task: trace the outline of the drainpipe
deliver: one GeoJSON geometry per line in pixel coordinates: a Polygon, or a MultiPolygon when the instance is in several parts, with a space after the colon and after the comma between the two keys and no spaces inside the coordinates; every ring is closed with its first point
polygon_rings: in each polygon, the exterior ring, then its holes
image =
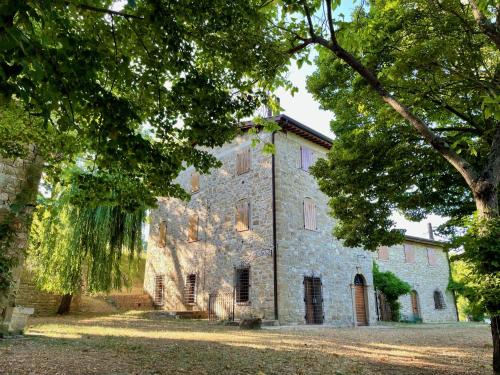
{"type": "MultiPolygon", "coordinates": [[[[272,155],[272,212],[273,248],[273,274],[274,296],[274,314],[275,320],[279,320],[278,307],[278,288],[277,265],[277,241],[276,206],[276,192],[275,179],[276,175],[275,170],[275,152],[272,155]]],[[[272,131],[272,144],[275,145],[275,131],[272,131]]]]}

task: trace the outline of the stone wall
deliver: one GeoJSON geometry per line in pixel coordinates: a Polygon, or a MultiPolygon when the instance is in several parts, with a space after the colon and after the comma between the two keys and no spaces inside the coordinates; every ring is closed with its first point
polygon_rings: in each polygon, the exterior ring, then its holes
{"type": "MultiPolygon", "coordinates": [[[[438,322],[457,321],[457,312],[454,297],[452,292],[447,290],[450,272],[447,254],[441,247],[407,240],[406,245],[412,245],[414,249],[415,259],[415,263],[405,263],[404,244],[393,246],[388,249],[389,253],[389,260],[379,260],[376,252],[373,256],[381,271],[391,271],[397,276],[411,285],[413,290],[417,292],[418,298],[417,298],[421,316],[423,322],[438,322]],[[434,303],[434,290],[438,290],[443,294],[445,305],[445,309],[436,309],[434,303]],[[427,248],[433,249],[436,255],[436,265],[429,265],[427,253],[427,248]]],[[[412,304],[410,294],[400,297],[402,319],[413,319],[412,304]]]]}
{"type": "Polygon", "coordinates": [[[323,306],[325,323],[340,326],[355,325],[354,295],[353,282],[356,274],[362,274],[366,282],[365,296],[369,323],[373,324],[376,320],[376,315],[373,286],[371,254],[363,250],[344,247],[341,241],[337,240],[331,235],[335,222],[328,214],[327,197],[320,191],[314,178],[309,172],[301,169],[301,145],[313,150],[315,158],[325,155],[326,149],[292,133],[276,133],[276,188],[277,210],[277,236],[279,319],[281,323],[304,323],[305,310],[303,276],[320,276],[322,281],[323,306]],[[317,230],[313,231],[304,229],[303,203],[304,198],[311,198],[315,201],[317,209],[317,230]]]}
{"type": "Polygon", "coordinates": [[[41,176],[41,163],[33,147],[29,147],[27,158],[13,160],[0,158],[0,223],[9,225],[12,237],[8,236],[8,242],[4,243],[7,247],[0,250],[6,253],[11,257],[18,260],[18,266],[13,269],[12,273],[14,284],[10,290],[6,291],[0,291],[0,326],[8,325],[9,315],[6,308],[14,304],[15,293],[16,293],[24,259],[24,253],[27,245],[29,229],[31,225],[32,214],[36,201],[36,197],[41,176]],[[14,204],[18,207],[15,213],[10,210],[14,204]]]}
{"type": "MultiPolygon", "coordinates": [[[[210,151],[223,163],[222,167],[211,171],[210,175],[200,175],[200,191],[193,194],[189,202],[184,202],[177,199],[163,198],[158,199],[158,208],[151,212],[151,221],[144,286],[146,291],[153,297],[155,293],[155,276],[165,276],[164,309],[178,311],[189,309],[198,310],[207,310],[209,293],[233,292],[235,268],[242,265],[250,267],[250,303],[235,306],[235,317],[253,315],[272,320],[273,316],[272,219],[271,156],[262,154],[262,147],[265,141],[270,141],[269,135],[262,135],[263,141],[255,148],[251,148],[250,172],[240,175],[236,174],[236,152],[250,147],[251,137],[247,134],[238,137],[232,142],[210,151]],[[250,202],[250,231],[237,232],[235,227],[236,205],[242,198],[250,202]],[[197,275],[196,288],[196,300],[194,306],[184,304],[184,290],[186,277],[193,273],[197,275]],[[188,227],[189,217],[193,214],[199,214],[198,241],[188,243],[188,227]],[[166,244],[162,247],[158,240],[160,221],[166,221],[166,244]]],[[[178,181],[186,190],[190,192],[192,167],[180,174],[178,181]]]]}
{"type": "Polygon", "coordinates": [[[57,294],[47,293],[38,290],[29,272],[25,271],[22,274],[18,290],[16,294],[15,302],[17,306],[31,307],[34,308],[34,315],[43,316],[52,315],[56,314],[60,304],[62,296],[57,294]]]}

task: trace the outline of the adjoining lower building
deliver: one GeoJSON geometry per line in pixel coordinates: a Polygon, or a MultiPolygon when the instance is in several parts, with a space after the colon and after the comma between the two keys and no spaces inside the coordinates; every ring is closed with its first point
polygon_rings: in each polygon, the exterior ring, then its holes
{"type": "MultiPolygon", "coordinates": [[[[144,287],[159,308],[172,311],[206,311],[220,319],[237,319],[250,316],[277,321],[282,324],[330,324],[338,326],[368,325],[376,323],[378,316],[372,273],[373,253],[360,249],[348,248],[331,235],[335,222],[328,214],[327,198],[319,189],[316,181],[309,171],[309,167],[319,158],[324,156],[332,145],[329,138],[284,115],[273,117],[282,129],[272,134],[258,134],[261,141],[256,147],[251,147],[253,136],[245,132],[228,144],[209,150],[223,164],[208,175],[200,175],[191,167],[178,176],[178,183],[193,194],[189,202],[169,198],[158,198],[158,208],[152,211],[144,287]],[[275,155],[262,153],[265,143],[275,144],[275,155]]],[[[243,130],[253,125],[246,124],[243,130]]]]}
{"type": "MultiPolygon", "coordinates": [[[[450,272],[448,256],[441,242],[430,239],[407,236],[403,244],[390,247],[381,247],[374,255],[374,261],[378,264],[380,271],[391,271],[399,278],[409,283],[412,288],[411,293],[398,298],[401,305],[401,318],[405,321],[446,322],[458,320],[455,297],[452,291],[448,290],[448,285],[450,278],[450,272]]],[[[383,315],[384,307],[379,299],[379,315],[383,315]]]]}

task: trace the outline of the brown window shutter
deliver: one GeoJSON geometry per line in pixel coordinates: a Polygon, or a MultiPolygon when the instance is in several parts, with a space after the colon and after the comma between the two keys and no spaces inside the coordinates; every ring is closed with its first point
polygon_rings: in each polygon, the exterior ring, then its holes
{"type": "Polygon", "coordinates": [[[378,250],[378,258],[379,260],[383,260],[385,261],[389,260],[389,250],[387,246],[381,246],[378,250]]]}
{"type": "Polygon", "coordinates": [[[237,153],[236,167],[236,171],[237,175],[240,175],[245,173],[249,171],[250,169],[250,150],[251,149],[247,148],[243,150],[242,150],[237,153]]]}
{"type": "Polygon", "coordinates": [[[199,191],[199,173],[195,172],[193,172],[191,176],[191,192],[195,193],[199,191]]]}
{"type": "Polygon", "coordinates": [[[310,167],[313,163],[313,152],[309,148],[302,146],[301,147],[301,167],[303,170],[308,171],[310,167]]]}
{"type": "Polygon", "coordinates": [[[236,227],[237,231],[244,231],[249,230],[249,203],[245,200],[241,200],[243,201],[238,202],[236,209],[236,227]]]}
{"type": "Polygon", "coordinates": [[[434,266],[437,265],[437,261],[436,254],[434,250],[429,248],[427,250],[428,262],[430,266],[434,266]]]}
{"type": "Polygon", "coordinates": [[[415,257],[414,246],[405,244],[404,246],[405,260],[406,263],[415,263],[415,257]]]}
{"type": "Polygon", "coordinates": [[[310,230],[315,230],[317,229],[316,220],[316,207],[315,202],[311,199],[309,198],[305,198],[303,203],[304,219],[304,228],[310,230]]]}
{"type": "Polygon", "coordinates": [[[188,237],[188,241],[190,242],[194,242],[198,240],[198,215],[191,215],[189,219],[188,237]]]}
{"type": "Polygon", "coordinates": [[[159,225],[159,226],[158,245],[161,247],[165,247],[166,245],[166,235],[167,225],[166,221],[161,221],[159,225]]]}

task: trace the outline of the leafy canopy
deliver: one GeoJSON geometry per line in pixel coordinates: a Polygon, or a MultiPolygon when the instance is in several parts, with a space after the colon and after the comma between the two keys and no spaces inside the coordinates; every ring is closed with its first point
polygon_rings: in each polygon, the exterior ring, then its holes
{"type": "MultiPolygon", "coordinates": [[[[471,215],[476,209],[473,194],[460,174],[393,109],[386,105],[377,92],[347,64],[326,49],[321,49],[316,61],[317,69],[308,79],[308,88],[325,109],[331,110],[336,114],[331,126],[336,138],[326,160],[321,160],[312,170],[324,192],[331,197],[330,204],[334,216],[340,219],[335,231],[350,246],[362,245],[370,250],[381,244],[390,245],[402,241],[402,234],[394,228],[390,215],[393,210],[402,211],[409,220],[420,220],[431,213],[451,217],[450,224],[456,224],[465,215],[471,215]]],[[[453,150],[479,171],[488,163],[494,136],[499,126],[500,114],[498,103],[500,83],[498,77],[500,58],[499,52],[486,36],[480,32],[468,6],[453,1],[371,1],[368,10],[359,7],[352,16],[352,21],[336,21],[336,36],[340,44],[349,49],[365,66],[374,71],[386,89],[423,120],[433,132],[442,136],[453,150]]]]}
{"type": "Polygon", "coordinates": [[[236,134],[237,120],[250,115],[265,97],[265,82],[273,79],[282,68],[283,56],[276,52],[276,45],[266,32],[265,15],[258,1],[191,1],[137,0],[119,11],[111,10],[113,2],[108,0],[83,1],[43,0],[16,1],[7,0],[0,3],[0,104],[10,107],[12,99],[21,104],[28,125],[13,128],[7,114],[0,121],[0,147],[2,154],[12,157],[19,156],[26,141],[36,145],[45,162],[47,178],[56,183],[62,179],[78,187],[82,194],[79,199],[89,202],[114,202],[133,211],[142,205],[152,206],[157,196],[187,196],[173,180],[186,165],[193,165],[203,173],[217,165],[216,160],[206,152],[192,146],[219,146],[236,134]],[[60,173],[83,157],[88,167],[80,173],[67,175],[60,173]],[[32,137],[26,138],[27,127],[32,137]]]}

